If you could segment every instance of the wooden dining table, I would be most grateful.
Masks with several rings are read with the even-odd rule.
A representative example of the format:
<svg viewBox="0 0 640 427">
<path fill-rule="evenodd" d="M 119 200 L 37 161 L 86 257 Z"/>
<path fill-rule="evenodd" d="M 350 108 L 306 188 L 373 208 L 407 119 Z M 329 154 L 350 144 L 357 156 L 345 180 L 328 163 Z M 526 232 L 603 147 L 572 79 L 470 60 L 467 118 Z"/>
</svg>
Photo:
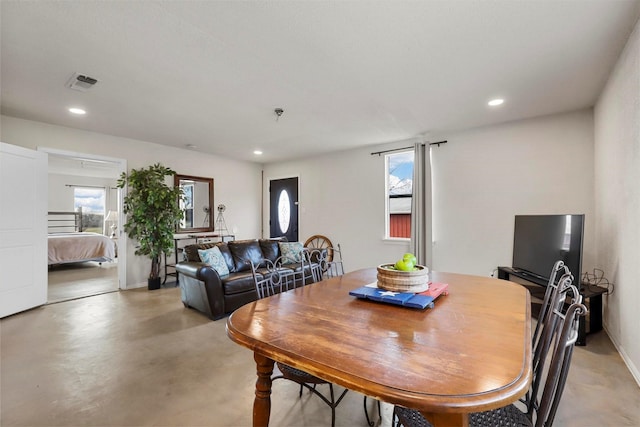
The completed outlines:
<svg viewBox="0 0 640 427">
<path fill-rule="evenodd" d="M 492 409 L 512 403 L 525 394 L 531 383 L 531 332 L 530 297 L 525 287 L 501 279 L 450 273 L 430 272 L 431 282 L 447 283 L 449 293 L 436 298 L 434 307 L 422 310 L 359 299 L 349 295 L 349 291 L 376 282 L 376 268 L 359 270 L 250 303 L 238 309 L 228 318 L 226 329 L 231 340 L 252 350 L 257 368 L 257 377 L 253 410 L 253 426 L 268 426 L 271 407 L 271 378 L 275 360 L 312 374 L 333 383 L 381 401 L 419 410 L 434 426 L 467 426 L 469 413 Z"/>
</svg>

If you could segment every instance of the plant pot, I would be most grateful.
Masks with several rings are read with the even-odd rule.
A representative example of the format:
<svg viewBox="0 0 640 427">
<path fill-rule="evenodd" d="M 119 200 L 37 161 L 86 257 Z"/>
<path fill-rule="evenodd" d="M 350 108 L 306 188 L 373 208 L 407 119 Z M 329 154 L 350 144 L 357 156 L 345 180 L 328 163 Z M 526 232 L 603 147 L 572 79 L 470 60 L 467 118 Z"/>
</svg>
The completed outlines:
<svg viewBox="0 0 640 427">
<path fill-rule="evenodd" d="M 155 278 L 148 278 L 148 290 L 156 290 L 161 288 L 161 278 L 159 277 Z"/>
</svg>

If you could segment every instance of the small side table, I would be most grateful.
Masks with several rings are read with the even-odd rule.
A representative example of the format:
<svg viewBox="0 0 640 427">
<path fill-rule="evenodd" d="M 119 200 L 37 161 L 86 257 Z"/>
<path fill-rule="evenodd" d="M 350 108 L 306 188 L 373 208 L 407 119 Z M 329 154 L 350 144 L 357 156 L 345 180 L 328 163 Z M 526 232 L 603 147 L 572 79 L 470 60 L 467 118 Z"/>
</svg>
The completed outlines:
<svg viewBox="0 0 640 427">
<path fill-rule="evenodd" d="M 602 330 L 602 295 L 607 293 L 608 289 L 597 286 L 582 283 L 580 289 L 580 293 L 583 297 L 583 301 L 588 309 L 587 315 L 580 318 L 577 345 L 586 345 L 586 336 L 591 333 L 597 332 Z"/>
<path fill-rule="evenodd" d="M 579 291 L 583 298 L 583 302 L 588 307 L 588 312 L 586 316 L 580 317 L 579 322 L 578 337 L 575 345 L 586 346 L 587 335 L 602 330 L 602 295 L 607 293 L 607 289 L 593 285 L 585 284 L 581 284 Z M 511 276 L 514 276 L 539 286 L 546 287 L 546 281 L 513 269 L 509 267 L 498 267 L 498 279 L 510 280 Z"/>
<path fill-rule="evenodd" d="M 179 283 L 179 278 L 178 273 L 175 267 L 178 261 L 178 256 L 176 251 L 176 259 L 175 263 L 168 264 L 167 261 L 167 254 L 165 253 L 163 254 L 164 260 L 164 266 L 165 276 L 162 283 L 163 285 L 166 283 L 168 275 L 169 276 L 175 276 L 176 278 L 176 285 L 180 284 Z"/>
</svg>

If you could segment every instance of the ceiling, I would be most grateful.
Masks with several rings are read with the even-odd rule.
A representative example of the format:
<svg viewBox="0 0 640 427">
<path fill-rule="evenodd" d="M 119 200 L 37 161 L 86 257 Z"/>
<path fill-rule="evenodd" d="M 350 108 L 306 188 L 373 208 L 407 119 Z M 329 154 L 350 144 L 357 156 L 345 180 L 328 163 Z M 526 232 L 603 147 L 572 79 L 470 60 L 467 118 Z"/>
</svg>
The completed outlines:
<svg viewBox="0 0 640 427">
<path fill-rule="evenodd" d="M 57 174 L 110 179 L 114 181 L 119 178 L 122 169 L 120 164 L 110 161 L 92 158 L 88 158 L 85 156 L 77 156 L 62 154 L 54 154 L 48 151 L 48 174 Z"/>
<path fill-rule="evenodd" d="M 583 1 L 199 1 L 1 1 L 1 112 L 5 115 L 179 147 L 244 160 L 265 163 L 423 136 L 442 134 L 451 131 L 585 108 L 593 106 L 640 13 L 639 1 L 611 0 Z M 98 79 L 98 83 L 85 93 L 64 86 L 75 72 Z M 66 110 L 74 105 L 88 110 L 85 116 L 73 116 Z M 506 99 L 502 106 L 489 108 L 486 102 L 497 97 Z M 285 110 L 279 119 L 273 111 L 278 108 Z M 257 148 L 265 152 L 261 157 L 252 154 Z"/>
</svg>

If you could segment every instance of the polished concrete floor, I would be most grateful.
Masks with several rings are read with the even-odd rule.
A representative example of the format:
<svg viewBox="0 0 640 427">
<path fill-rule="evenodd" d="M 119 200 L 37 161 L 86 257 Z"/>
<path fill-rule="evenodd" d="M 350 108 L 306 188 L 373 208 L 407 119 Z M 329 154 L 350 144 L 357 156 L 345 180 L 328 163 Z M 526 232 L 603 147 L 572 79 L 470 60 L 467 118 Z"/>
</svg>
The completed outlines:
<svg viewBox="0 0 640 427">
<path fill-rule="evenodd" d="M 0 323 L 0 426 L 250 426 L 255 382 L 255 366 L 251 351 L 230 341 L 225 334 L 225 320 L 213 322 L 197 312 L 183 307 L 177 288 L 165 288 L 155 291 L 143 289 L 115 292 L 48 305 L 2 319 Z M 587 347 L 577 347 L 567 385 L 555 426 L 640 426 L 640 390 L 604 331 L 589 336 Z M 316 397 L 306 392 L 300 400 L 296 384 L 281 380 L 273 383 L 271 426 L 330 426 L 330 409 Z M 350 391 L 337 410 L 337 426 L 366 426 L 362 395 Z M 391 406 L 384 403 L 382 425 L 389 426 Z"/>
<path fill-rule="evenodd" d="M 118 290 L 118 268 L 117 260 L 114 262 L 105 262 L 101 263 L 95 262 L 74 263 L 51 266 L 48 271 L 48 303 L 54 303 Z"/>
</svg>

